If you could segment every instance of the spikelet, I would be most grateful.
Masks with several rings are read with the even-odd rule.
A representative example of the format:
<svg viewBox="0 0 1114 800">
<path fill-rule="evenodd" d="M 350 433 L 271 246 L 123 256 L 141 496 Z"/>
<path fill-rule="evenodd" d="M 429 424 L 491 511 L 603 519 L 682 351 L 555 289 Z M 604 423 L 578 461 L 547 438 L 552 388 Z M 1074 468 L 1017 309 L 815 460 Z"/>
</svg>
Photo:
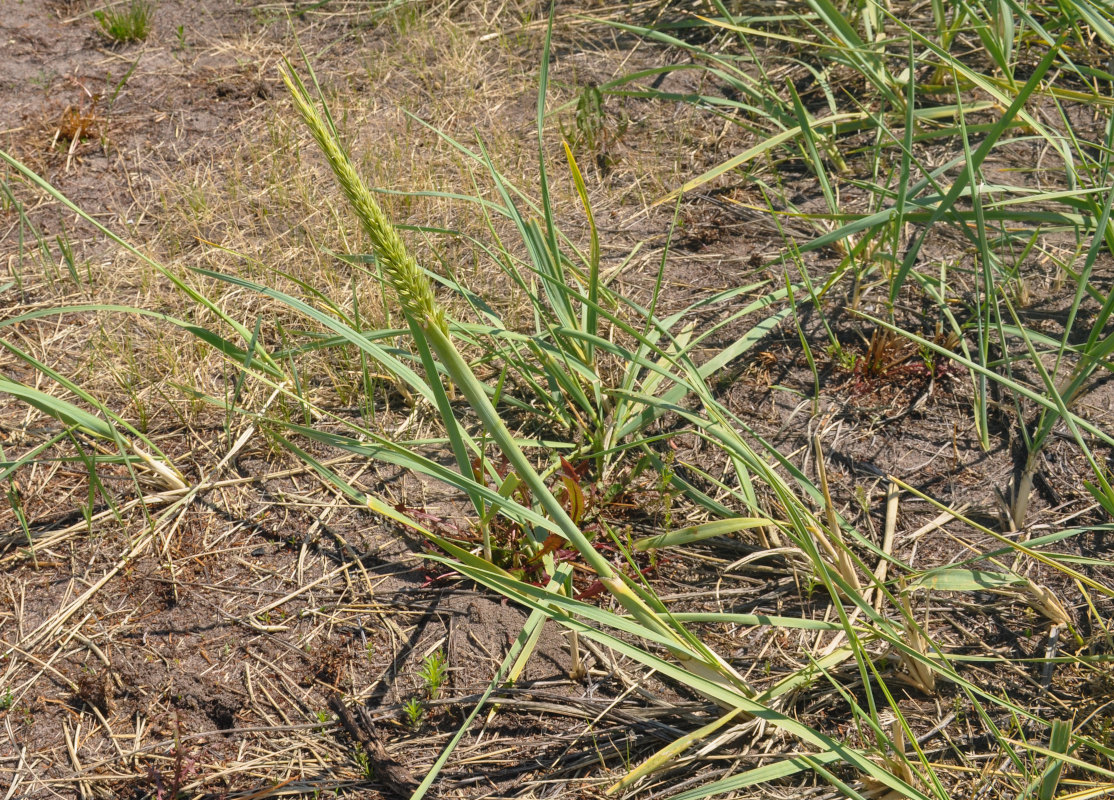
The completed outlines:
<svg viewBox="0 0 1114 800">
<path fill-rule="evenodd" d="M 325 123 L 300 80 L 284 68 L 281 73 L 296 108 L 306 123 L 324 155 L 371 242 L 388 281 L 397 294 L 403 310 L 423 328 L 436 327 L 447 335 L 448 329 L 443 311 L 435 300 L 430 280 L 417 264 L 394 227 L 380 207 Z"/>
</svg>

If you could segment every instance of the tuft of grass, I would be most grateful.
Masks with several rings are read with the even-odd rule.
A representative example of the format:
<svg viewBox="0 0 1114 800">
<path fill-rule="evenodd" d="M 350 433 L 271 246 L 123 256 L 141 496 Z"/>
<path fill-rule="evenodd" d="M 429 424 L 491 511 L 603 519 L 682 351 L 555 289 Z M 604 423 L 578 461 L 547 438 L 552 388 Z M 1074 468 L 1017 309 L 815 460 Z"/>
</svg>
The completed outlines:
<svg viewBox="0 0 1114 800">
<path fill-rule="evenodd" d="M 124 44 L 145 40 L 150 33 L 151 23 L 155 8 L 155 4 L 149 0 L 130 0 L 124 7 L 110 7 L 94 12 L 94 16 L 103 34 L 114 42 Z"/>
</svg>

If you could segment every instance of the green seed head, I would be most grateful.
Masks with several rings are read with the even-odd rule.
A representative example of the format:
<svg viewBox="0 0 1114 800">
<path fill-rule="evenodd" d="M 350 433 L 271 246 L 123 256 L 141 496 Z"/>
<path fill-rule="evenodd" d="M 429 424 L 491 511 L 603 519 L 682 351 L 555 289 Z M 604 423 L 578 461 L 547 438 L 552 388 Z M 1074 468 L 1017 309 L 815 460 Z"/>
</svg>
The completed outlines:
<svg viewBox="0 0 1114 800">
<path fill-rule="evenodd" d="M 419 267 L 396 230 L 354 168 L 350 160 L 308 96 L 303 84 L 287 70 L 283 68 L 282 76 L 295 105 L 325 156 L 336 178 L 370 240 L 388 281 L 394 289 L 405 312 L 423 327 L 435 326 L 447 334 L 448 330 L 443 311 L 436 302 L 429 278 Z"/>
</svg>

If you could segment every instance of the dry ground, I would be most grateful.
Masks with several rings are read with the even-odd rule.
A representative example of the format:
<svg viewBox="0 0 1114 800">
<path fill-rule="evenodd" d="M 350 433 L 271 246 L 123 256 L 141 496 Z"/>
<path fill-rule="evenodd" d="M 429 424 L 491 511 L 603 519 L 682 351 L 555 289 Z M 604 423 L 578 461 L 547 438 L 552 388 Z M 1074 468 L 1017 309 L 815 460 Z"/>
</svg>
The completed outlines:
<svg viewBox="0 0 1114 800">
<path fill-rule="evenodd" d="M 0 798 L 184 797 L 391 796 L 424 774 L 521 627 L 525 614 L 423 564 L 420 543 L 358 509 L 277 448 L 250 416 L 226 416 L 199 396 L 228 397 L 236 372 L 174 328 L 122 312 L 74 312 L 8 327 L 7 340 L 72 379 L 148 435 L 201 491 L 153 532 L 147 522 L 178 494 L 143 509 L 135 484 L 119 466 L 101 466 L 95 483 L 74 444 L 64 440 L 12 478 L 10 500 L 0 512 L 0 701 Z M 545 8 L 536 2 L 290 3 L 233 0 L 161 1 L 145 43 L 112 47 L 96 30 L 91 2 L 0 2 L 0 144 L 104 223 L 182 275 L 198 267 L 263 279 L 296 292 L 300 281 L 386 325 L 391 307 L 330 251 L 360 252 L 360 237 L 277 79 L 279 61 L 303 48 L 370 183 L 386 188 L 472 192 L 477 170 L 416 118 L 470 145 L 482 138 L 501 171 L 520 187 L 536 188 L 535 104 Z M 793 326 L 784 326 L 720 381 L 720 393 L 791 461 L 811 471 L 810 436 L 822 433 L 844 513 L 879 523 L 885 471 L 996 527 L 1017 455 L 1005 409 L 990 453 L 977 446 L 966 383 L 941 374 L 926 402 L 927 375 L 875 381 L 824 362 L 818 408 Z M 603 652 L 589 656 L 589 678 L 573 682 L 562 633 L 547 629 L 539 654 L 493 716 L 476 724 L 434 790 L 443 797 L 586 795 L 703 718 L 704 707 Z M 610 270 L 640 241 L 644 247 L 613 278 L 635 296 L 646 296 L 669 229 L 672 210 L 649 205 L 696 173 L 737 150 L 743 135 L 689 107 L 607 98 L 607 150 L 584 158 Z M 9 175 L 12 194 L 0 206 L 5 317 L 64 304 L 118 304 L 186 315 L 181 296 L 160 276 Z M 696 296 L 780 275 L 764 266 L 783 249 L 777 231 L 715 195 L 686 199 L 666 271 L 666 302 L 679 307 Z M 579 17 L 576 12 L 651 19 L 662 3 L 609 5 L 562 3 L 556 21 L 550 102 L 551 173 L 562 176 L 557 133 L 576 130 L 572 104 L 582 87 L 678 56 Z M 774 561 L 727 568 L 756 547 L 739 539 L 658 566 L 657 589 L 696 608 L 807 612 L 818 599 Z M 384 430 L 436 436 L 432 423 L 387 389 L 366 398 L 356 362 L 309 364 L 307 390 L 337 414 L 368 414 Z M 998 602 L 996 614 L 1024 616 L 1023 627 L 956 606 L 938 635 L 973 654 L 993 647 L 1039 657 L 1046 646 L 1048 623 L 1023 605 Z M 1078 480 L 1086 468 L 1071 446 L 1050 446 L 1032 518 L 1037 528 L 1098 519 Z M 453 524 L 452 497 L 394 468 L 319 451 L 349 482 Z M 0 442 L 6 463 L 24 457 L 59 432 L 23 405 L 0 402 Z M 474 210 L 439 198 L 384 198 L 396 221 L 483 232 Z M 424 258 L 454 263 L 475 290 L 498 297 L 502 289 L 481 257 L 460 244 L 413 237 Z M 740 630 L 719 644 L 759 680 L 787 667 L 763 632 Z M 943 530 L 922 531 L 900 542 L 902 556 L 922 567 L 953 560 L 967 543 Z M 645 797 L 759 762 L 729 749 L 709 762 L 684 764 Z M 437 650 L 447 654 L 448 685 L 413 723 L 403 706 L 426 691 L 420 667 Z M 249 329 L 264 310 L 261 298 L 189 276 Z M 961 743 L 965 732 L 944 695 L 913 716 Z M 358 731 L 383 745 L 372 779 L 335 707 L 344 698 Z M 1064 670 L 1042 701 L 1056 707 L 1078 702 L 1080 676 Z M 556 203 L 569 231 L 584 230 L 570 182 L 559 176 Z M 910 496 L 903 501 L 900 531 L 915 533 L 938 511 Z M 641 525 L 660 526 L 686 511 L 647 493 Z M 302 323 L 271 309 L 262 335 L 274 345 Z M 976 681 L 1040 686 L 1040 674 L 994 675 L 970 669 Z M 270 402 L 267 388 L 248 383 L 238 405 L 256 412 Z M 0 367 L 15 380 L 36 381 L 25 361 L 4 353 Z M 800 705 L 801 716 L 820 720 L 832 695 L 820 692 Z M 833 321 L 850 346 L 865 348 L 855 324 L 833 310 Z M 1032 311 L 1056 316 L 1057 302 L 1050 275 Z M 695 440 L 676 459 L 714 468 Z M 1085 414 L 1109 415 L 1111 394 L 1097 390 Z M 1110 548 L 1098 535 L 1070 543 L 1096 556 Z M 1052 571 L 1037 577 L 1079 601 Z M 823 353 L 816 318 L 802 320 Z M 727 186 L 731 200 L 747 200 L 746 186 Z M 1100 705 L 1110 686 L 1088 689 Z"/>
</svg>

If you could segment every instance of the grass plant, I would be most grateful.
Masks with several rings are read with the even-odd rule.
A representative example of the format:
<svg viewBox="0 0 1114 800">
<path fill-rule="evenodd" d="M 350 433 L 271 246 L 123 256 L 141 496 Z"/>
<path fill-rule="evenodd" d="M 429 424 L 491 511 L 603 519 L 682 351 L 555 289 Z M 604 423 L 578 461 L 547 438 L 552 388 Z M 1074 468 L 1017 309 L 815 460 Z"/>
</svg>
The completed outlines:
<svg viewBox="0 0 1114 800">
<path fill-rule="evenodd" d="M 395 195 L 369 187 L 311 66 L 282 65 L 281 78 L 371 249 L 340 254 L 355 276 L 381 285 L 389 325 L 370 326 L 358 290 L 276 269 L 247 275 L 194 266 L 191 280 L 132 249 L 193 306 L 191 317 L 96 302 L 32 310 L 0 323 L 0 329 L 80 312 L 150 319 L 191 337 L 224 360 L 226 394 L 191 393 L 224 412 L 225 464 L 260 425 L 271 443 L 304 463 L 341 496 L 422 537 L 437 548 L 427 558 L 531 611 L 487 691 L 421 783 L 420 799 L 493 692 L 521 673 L 547 620 L 705 702 L 697 722 L 612 782 L 606 793 L 629 798 L 695 750 L 759 746 L 764 757 L 672 796 L 687 799 L 776 790 L 805 773 L 847 798 L 1094 797 L 1110 792 L 1114 751 L 1093 725 L 1038 695 L 1011 696 L 979 677 L 994 670 L 1027 676 L 1033 664 L 1108 670 L 1102 638 L 1113 593 L 1107 557 L 1065 555 L 1057 546 L 1110 528 L 1096 522 L 1020 534 L 1044 450 L 1062 425 L 1089 469 L 1087 489 L 1111 517 L 1114 495 L 1104 454 L 1114 441 L 1110 425 L 1082 414 L 1079 403 L 1113 365 L 1112 293 L 1102 271 L 1114 246 L 1111 102 L 1095 85 L 1114 76 L 1081 58 L 1084 40 L 1114 49 L 1109 9 L 1080 0 L 1045 8 L 1003 3 L 927 7 L 914 19 L 872 2 L 843 6 L 824 0 L 748 18 L 713 0 L 716 16 L 668 18 L 656 26 L 610 21 L 625 32 L 683 52 L 689 60 L 604 82 L 575 119 L 582 136 L 596 136 L 604 96 L 689 104 L 741 130 L 746 148 L 659 199 L 679 205 L 703 187 L 742 175 L 753 185 L 753 207 L 776 220 L 786 247 L 772 274 L 666 311 L 667 243 L 646 300 L 636 301 L 604 267 L 605 231 L 573 146 L 548 140 L 550 37 L 545 38 L 537 91 L 537 185 L 519 186 L 499 169 L 487 145 L 436 135 L 487 183 L 472 194 L 425 192 L 425 196 L 462 205 L 484 222 L 486 237 L 438 223 L 402 230 L 385 209 Z M 805 457 L 763 437 L 716 389 L 725 370 L 785 322 L 806 349 L 816 416 L 822 391 L 818 351 L 809 346 L 808 314 L 836 362 L 880 380 L 914 354 L 952 364 L 966 379 L 978 438 L 989 448 L 994 410 L 1009 407 L 1023 448 L 1006 529 L 997 529 L 890 475 L 878 475 L 887 495 L 883 537 L 841 505 L 832 487 L 830 447 L 822 432 L 811 436 Z M 0 390 L 57 423 L 95 482 L 97 463 L 126 466 L 141 496 L 152 481 L 177 504 L 187 504 L 213 477 L 190 482 L 135 424 L 5 334 L 1 344 L 35 380 L 0 377 Z M 748 559 L 768 559 L 789 584 L 811 587 L 808 605 L 783 614 L 683 610 L 659 596 L 645 569 L 647 554 L 695 553 L 699 542 L 752 533 L 762 545 Z M 938 608 L 949 599 L 978 611 L 989 595 L 1074 643 L 1072 652 L 1034 657 L 954 646 Z M 455 536 L 346 477 L 319 456 L 322 449 L 395 465 L 454 490 L 474 535 Z M 939 511 L 938 525 L 961 531 L 962 557 L 928 567 L 894 551 L 900 493 Z M 642 471 L 652 472 L 667 517 L 682 499 L 694 520 L 647 536 L 626 535 L 604 511 Z M 515 297 L 505 304 L 483 294 L 459 265 L 423 266 L 411 246 L 420 235 L 465 240 Z M 439 457 L 429 455 L 430 440 L 389 435 L 374 424 L 369 395 L 387 386 L 436 419 Z M 1051 334 L 1027 314 L 1022 296 L 1037 256 L 1054 258 L 1072 294 Z M 753 653 L 737 654 L 732 635 L 746 628 L 791 654 L 778 675 L 756 676 Z M 920 718 L 950 704 L 963 716 L 963 740 L 929 750 Z M 1001 162 L 1035 142 L 1055 160 L 1033 184 L 1010 183 Z M 368 400 L 360 415 L 341 414 L 309 391 L 308 359 L 320 358 L 338 396 Z M 14 173 L 126 248 L 126 244 L 8 153 L 0 153 Z M 1064 124 L 1070 102 L 1105 113 L 1098 141 Z M 872 325 L 865 355 L 840 359 L 847 317 Z M 220 302 L 224 292 L 255 296 L 268 311 L 245 323 Z M 437 650 L 419 671 L 432 702 L 446 683 L 446 657 Z M 559 181 L 568 182 L 582 236 L 569 232 L 555 199 Z M 815 195 L 797 203 L 786 187 L 790 165 L 808 171 Z M 177 523 L 173 504 L 118 567 Z M 780 66 L 754 48 L 759 38 L 796 47 Z M 662 89 L 656 79 L 700 75 L 700 91 Z M 678 460 L 681 440 L 715 454 L 705 464 Z M 782 65 L 809 77 L 811 92 L 776 77 Z M 38 459 L 37 450 L 3 465 L 2 481 Z M 416 729 L 427 705 L 413 697 L 402 710 Z M 243 397 L 254 386 L 270 396 L 252 411 Z M 808 240 L 792 240 L 784 221 L 806 224 Z M 804 711 L 811 703 L 831 710 L 838 724 Z M 75 285 L 83 286 L 72 255 L 62 255 Z M 832 255 L 822 273 L 810 258 L 822 250 Z M 980 59 L 956 54 L 977 39 Z M 1082 624 L 1075 593 L 1089 611 Z"/>
<path fill-rule="evenodd" d="M 130 0 L 123 6 L 112 6 L 94 12 L 94 17 L 104 35 L 115 43 L 124 44 L 145 40 L 149 34 L 155 9 L 154 3 L 149 0 Z"/>
<path fill-rule="evenodd" d="M 831 646 L 815 666 L 826 676 L 845 661 L 855 665 L 865 686 L 876 686 L 890 699 L 886 713 L 906 731 L 903 713 L 872 655 L 868 641 L 881 640 L 897 652 L 915 684 L 928 694 L 935 691 L 938 678 L 959 685 L 980 710 L 1001 701 L 962 677 L 917 622 L 907 596 L 898 601 L 884 583 L 871 588 L 891 598 L 887 606 L 903 622 L 899 625 L 878 614 L 863 588 L 871 574 L 849 545 L 823 478 L 823 453 L 816 447 L 821 478 L 819 491 L 798 472 L 794 484 L 786 483 L 739 434 L 748 427 L 713 398 L 699 368 L 686 358 L 684 345 L 673 338 L 667 345 L 613 316 L 594 298 L 601 295 L 591 253 L 587 259 L 588 293 L 572 291 L 565 270 L 566 261 L 560 254 L 543 173 L 541 214 L 547 229 L 519 223 L 526 249 L 531 255 L 534 281 L 522 283 L 537 292 L 539 312 L 547 307 L 564 326 L 551 331 L 555 352 L 541 357 L 580 365 L 579 373 L 560 372 L 557 381 L 567 397 L 583 396 L 579 406 L 603 421 L 605 406 L 593 405 L 576 376 L 597 363 L 593 357 L 616 348 L 592 330 L 576 333 L 590 316 L 577 314 L 574 302 L 597 312 L 593 321 L 618 325 L 646 349 L 639 353 L 620 351 L 622 356 L 646 370 L 629 383 L 600 395 L 633 403 L 644 421 L 669 401 L 644 389 L 666 385 L 665 396 L 696 398 L 700 412 L 667 406 L 730 456 L 740 482 L 728 493 L 754 516 L 728 522 L 738 528 L 765 525 L 777 528 L 795 544 L 835 604 L 846 646 Z M 599 553 L 552 494 L 488 400 L 494 391 L 480 382 L 450 340 L 453 327 L 440 312 L 431 291 L 348 165 L 321 115 L 310 106 L 303 86 L 294 78 L 287 79 L 300 110 L 325 153 L 385 265 L 388 280 L 408 314 L 429 376 L 438 374 L 425 353 L 436 354 L 451 381 L 461 389 L 489 435 L 545 513 L 544 526 L 571 542 L 629 616 L 622 617 L 551 591 L 541 591 L 473 558 L 446 562 L 471 578 L 679 681 L 745 718 L 759 719 L 857 769 L 867 783 L 908 797 L 943 796 L 944 786 L 926 762 L 917 763 L 887 735 L 881 711 L 872 704 L 857 711 L 863 723 L 877 732 L 876 750 L 849 748 L 777 711 L 781 697 L 811 680 L 813 665 L 759 693 L 665 609 L 648 585 L 624 578 Z M 624 443 L 641 428 L 629 422 L 613 440 L 599 428 L 586 427 L 589 453 L 605 444 Z M 757 481 L 776 492 L 780 514 L 758 505 L 746 491 Z M 647 314 L 645 331 L 668 337 L 668 327 Z M 675 667 L 645 646 L 661 644 L 678 661 Z M 510 192 L 500 185 L 505 213 L 516 218 Z M 816 516 L 802 496 L 810 494 L 822 505 L 823 521 Z M 713 790 L 724 791 L 745 785 L 736 777 Z M 615 637 L 608 629 L 634 635 L 640 646 Z M 810 763 L 820 774 L 835 779 L 818 761 Z M 582 186 L 574 159 L 568 161 L 578 187 Z M 861 615 L 869 626 L 860 628 L 853 620 Z M 592 372 L 591 387 L 604 385 Z M 543 67 L 540 97 L 544 98 L 545 72 Z M 908 565 L 891 564 L 909 575 Z M 514 507 L 508 497 L 500 510 Z M 451 427 L 456 416 L 442 418 Z M 515 511 L 524 519 L 528 508 Z"/>
<path fill-rule="evenodd" d="M 894 324 L 892 308 L 899 298 L 925 293 L 962 353 L 954 360 L 966 368 L 974 388 L 974 410 L 984 447 L 988 447 L 991 384 L 1007 385 L 1028 365 L 1030 390 L 1043 396 L 1037 421 L 1018 425 L 1028 453 L 1012 488 L 1011 518 L 1018 529 L 1024 526 L 1035 472 L 1048 435 L 1059 422 L 1065 423 L 1092 467 L 1091 493 L 1108 509 L 1113 508 L 1107 473 L 1076 429 L 1069 411 L 1106 355 L 1107 290 L 1090 283 L 1096 257 L 1113 237 L 1108 206 L 1111 129 L 1109 104 L 1092 79 L 1094 70 L 1067 53 L 1076 24 L 1095 25 L 1092 35 L 1108 49 L 1114 42 L 1109 15 L 1084 2 L 1066 4 L 1060 16 L 1011 4 L 967 5 L 946 22 L 947 13 L 934 5 L 934 26 L 870 2 L 857 11 L 822 0 L 809 0 L 810 13 L 748 18 L 718 5 L 722 16 L 700 20 L 714 43 L 736 36 L 742 48 L 711 48 L 678 38 L 668 27 L 619 26 L 681 49 L 694 60 L 683 69 L 700 70 L 732 88 L 735 96 L 687 95 L 631 87 L 679 69 L 673 65 L 622 77 L 602 87 L 608 92 L 705 105 L 757 135 L 758 143 L 685 183 L 676 193 L 693 192 L 742 168 L 766 186 L 760 158 L 794 151 L 816 177 L 825 208 L 822 212 L 800 212 L 782 191 L 767 191 L 762 199 L 770 214 L 810 221 L 820 233 L 811 241 L 790 243 L 791 255 L 835 246 L 842 260 L 805 299 L 824 317 L 825 301 L 849 275 L 853 284 L 844 294 L 852 311 L 859 311 L 864 295 L 882 289 L 883 321 Z M 1065 233 L 1080 242 L 1068 270 L 1078 281 L 1059 336 L 1049 338 L 1022 320 L 1016 293 L 1026 258 L 1056 249 L 1049 243 Z M 794 86 L 782 87 L 768 77 L 770 63 L 759 65 L 742 37 L 791 40 L 810 29 L 830 66 L 816 78 L 826 117 L 820 119 L 804 107 Z M 1035 138 L 1057 155 L 1044 171 L 1059 174 L 1058 188 L 1046 192 L 986 178 L 984 170 Z M 1067 93 L 1045 77 L 1053 70 L 1090 83 L 1071 99 L 1102 109 L 1105 131 L 1087 146 L 1070 126 L 1058 129 L 1039 120 L 1036 109 L 1047 107 L 1062 116 Z M 926 243 L 957 235 L 967 240 L 975 253 L 970 266 L 941 271 L 922 253 Z M 957 31 L 972 31 L 983 45 L 989 68 L 980 72 L 954 53 Z M 1088 297 L 1103 306 L 1085 345 L 1071 344 L 1081 302 Z M 951 141 L 961 156 L 941 166 L 929 167 L 921 154 L 927 143 Z M 1033 55 L 1024 81 L 1016 79 L 1018 54 L 1022 41 Z M 829 80 L 837 64 L 850 76 L 840 87 Z M 994 107 L 1003 111 L 992 122 L 970 122 Z M 871 207 L 866 213 L 845 209 L 849 199 Z M 848 157 L 866 178 L 850 178 Z M 1031 407 L 1016 406 L 1018 420 L 1026 420 Z M 867 93 L 848 91 L 858 80 Z M 939 357 L 953 358 L 951 351 L 937 347 Z M 917 74 L 931 74 L 925 82 L 909 80 Z M 1054 353 L 1051 370 L 1041 360 Z"/>
</svg>

